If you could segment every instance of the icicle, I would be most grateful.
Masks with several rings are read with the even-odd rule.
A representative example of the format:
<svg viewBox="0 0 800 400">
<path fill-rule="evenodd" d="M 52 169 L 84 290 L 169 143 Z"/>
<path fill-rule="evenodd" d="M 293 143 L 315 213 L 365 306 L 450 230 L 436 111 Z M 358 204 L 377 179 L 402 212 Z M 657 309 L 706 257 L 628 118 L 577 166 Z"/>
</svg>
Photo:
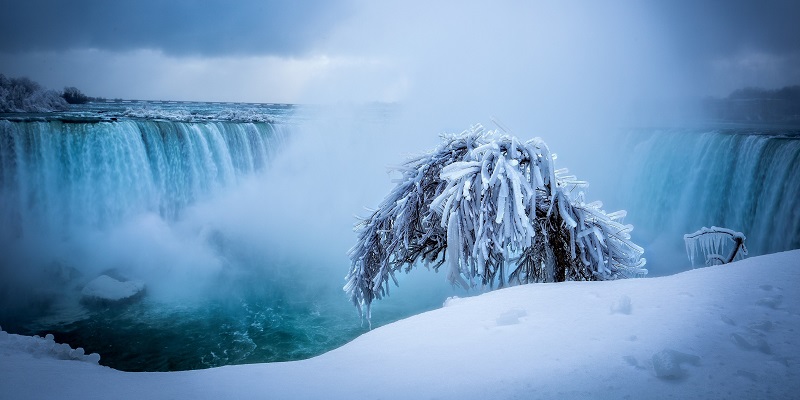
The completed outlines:
<svg viewBox="0 0 800 400">
<path fill-rule="evenodd" d="M 565 198 L 561 197 L 558 202 L 558 207 L 562 218 L 567 225 L 570 229 L 577 227 L 577 223 L 572 217 L 567 209 L 564 204 L 565 202 Z"/>
<path fill-rule="evenodd" d="M 450 213 L 447 226 L 447 247 L 448 269 L 447 278 L 452 285 L 458 285 L 466 289 L 470 288 L 461 275 L 460 266 L 461 250 L 460 252 L 461 240 L 458 215 L 456 211 Z"/>
<path fill-rule="evenodd" d="M 535 178 L 536 185 L 542 187 L 545 185 L 544 179 L 543 179 L 540 167 L 538 165 L 534 165 L 532 168 Z"/>
<path fill-rule="evenodd" d="M 482 193 L 488 190 L 491 176 L 489 172 L 489 166 L 492 165 L 489 157 L 484 157 L 481 166 L 481 177 Z"/>
<path fill-rule="evenodd" d="M 686 249 L 693 266 L 695 254 L 702 252 L 707 264 L 715 262 L 725 263 L 733 260 L 746 253 L 746 248 L 744 245 L 744 235 L 740 232 L 736 232 L 729 229 L 712 226 L 711 228 L 704 227 L 694 233 L 684 235 L 684 240 L 686 245 Z M 729 238 L 734 242 L 734 246 L 727 257 L 723 256 L 724 251 L 726 247 Z"/>
<path fill-rule="evenodd" d="M 608 219 L 613 221 L 620 220 L 624 219 L 627 215 L 627 212 L 624 210 L 619 210 L 619 211 L 608 213 L 607 216 Z"/>
<path fill-rule="evenodd" d="M 472 181 L 468 178 L 464 183 L 462 193 L 463 198 L 467 200 L 471 200 L 472 199 L 471 195 L 471 191 Z"/>
<path fill-rule="evenodd" d="M 464 176 L 478 172 L 481 167 L 481 163 L 476 161 L 470 161 L 468 162 L 456 162 L 444 167 L 441 172 L 440 177 L 442 180 L 451 181 L 457 180 Z"/>
<path fill-rule="evenodd" d="M 495 223 L 500 224 L 504 221 L 504 216 L 506 207 L 506 203 L 508 195 L 508 188 L 506 184 L 505 180 L 501 180 L 500 187 L 497 202 L 497 212 L 495 220 Z"/>
</svg>

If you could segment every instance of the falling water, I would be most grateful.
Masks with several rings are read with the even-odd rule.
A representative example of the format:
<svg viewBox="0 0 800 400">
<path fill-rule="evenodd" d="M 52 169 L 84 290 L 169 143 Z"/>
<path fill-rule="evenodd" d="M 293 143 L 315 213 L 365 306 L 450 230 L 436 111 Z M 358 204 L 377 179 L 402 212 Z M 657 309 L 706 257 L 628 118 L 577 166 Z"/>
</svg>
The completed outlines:
<svg viewBox="0 0 800 400">
<path fill-rule="evenodd" d="M 651 272 L 659 275 L 684 268 L 688 261 L 683 251 L 682 234 L 696 231 L 704 226 L 719 226 L 742 232 L 747 236 L 746 244 L 751 256 L 800 248 L 800 133 L 796 130 L 773 128 L 768 129 L 738 128 L 736 129 L 683 130 L 634 132 L 629 135 L 631 158 L 627 165 L 633 183 L 626 205 L 641 240 L 647 245 L 652 245 L 657 257 L 649 256 Z M 670 257 L 658 251 L 670 252 Z"/>
<path fill-rule="evenodd" d="M 61 121 L 33 122 L 0 121 L 0 193 L 3 199 L 0 216 L 13 224 L 3 229 L 11 229 L 18 235 L 25 235 L 24 230 L 34 227 L 53 230 L 76 227 L 107 227 L 133 215 L 151 211 L 173 221 L 185 207 L 207 197 L 220 189 L 234 184 L 244 177 L 264 168 L 287 137 L 286 127 L 267 123 L 213 122 L 197 123 L 145 120 L 124 120 L 119 122 L 67 123 Z"/>
</svg>

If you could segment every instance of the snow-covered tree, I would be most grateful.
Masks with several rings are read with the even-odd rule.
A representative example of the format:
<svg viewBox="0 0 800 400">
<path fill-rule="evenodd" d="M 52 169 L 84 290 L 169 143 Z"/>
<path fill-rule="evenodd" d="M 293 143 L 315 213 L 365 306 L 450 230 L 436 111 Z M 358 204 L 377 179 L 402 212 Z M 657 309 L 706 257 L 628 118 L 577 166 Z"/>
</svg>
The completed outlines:
<svg viewBox="0 0 800 400">
<path fill-rule="evenodd" d="M 446 263 L 447 278 L 452 284 L 467 288 L 479 286 L 489 287 L 538 282 L 557 282 L 571 280 L 604 280 L 645 275 L 643 249 L 630 241 L 631 226 L 620 223 L 626 212 L 605 213 L 600 202 L 585 203 L 583 192 L 575 189 L 588 185 L 568 174 L 567 169 L 555 170 L 554 158 L 545 143 L 539 137 L 524 143 L 512 136 L 485 130 L 478 124 L 460 134 L 443 136 L 443 143 L 432 152 L 410 159 L 399 169 L 402 175 L 397 185 L 372 214 L 357 225 L 358 243 L 348 252 L 352 263 L 344 289 L 361 313 L 369 318 L 371 302 L 389 294 L 389 279 L 397 283 L 395 274 L 403 268 L 407 272 L 420 263 L 437 270 Z"/>
<path fill-rule="evenodd" d="M 2 74 L 0 74 L 0 112 L 46 112 L 67 110 L 68 106 L 67 102 L 56 91 L 43 89 L 39 84 L 25 77 L 19 78 L 7 78 Z"/>
<path fill-rule="evenodd" d="M 80 91 L 77 87 L 65 87 L 61 95 L 67 103 L 72 104 L 83 104 L 88 103 L 91 99 Z"/>
<path fill-rule="evenodd" d="M 693 233 L 684 235 L 687 254 L 692 264 L 695 265 L 695 258 L 698 253 L 704 257 L 706 265 L 719 265 L 732 262 L 737 259 L 743 259 L 747 253 L 747 249 L 744 243 L 746 238 L 743 233 L 734 231 L 729 229 L 712 226 L 711 228 L 704 227 Z M 724 256 L 721 254 L 726 253 L 727 245 L 729 241 L 733 243 L 731 247 Z"/>
</svg>

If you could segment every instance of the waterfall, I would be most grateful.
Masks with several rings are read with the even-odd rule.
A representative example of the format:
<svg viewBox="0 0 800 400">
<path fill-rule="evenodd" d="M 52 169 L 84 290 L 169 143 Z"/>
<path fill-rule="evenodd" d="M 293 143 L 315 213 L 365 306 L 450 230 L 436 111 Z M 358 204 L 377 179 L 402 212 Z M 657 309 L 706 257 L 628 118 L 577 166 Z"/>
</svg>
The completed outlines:
<svg viewBox="0 0 800 400">
<path fill-rule="evenodd" d="M 795 130 L 715 129 L 706 131 L 686 130 L 636 132 L 629 135 L 631 158 L 627 167 L 633 188 L 627 197 L 626 206 L 647 251 L 647 245 L 660 243 L 671 249 L 672 253 L 682 253 L 682 234 L 695 231 L 704 226 L 720 226 L 742 232 L 747 236 L 746 244 L 751 256 L 800 248 L 800 137 Z M 685 253 L 680 260 L 676 254 L 668 262 L 685 263 Z M 672 265 L 669 269 L 686 269 Z M 652 267 L 653 272 L 659 274 L 658 268 Z M 658 260 L 650 255 L 647 260 Z"/>
<path fill-rule="evenodd" d="M 66 230 L 76 227 L 102 228 L 118 223 L 128 217 L 146 212 L 155 213 L 167 220 L 175 220 L 187 206 L 205 198 L 253 173 L 263 169 L 286 138 L 286 126 L 260 122 L 185 122 L 150 120 L 122 120 L 113 122 L 69 123 L 60 120 L 17 122 L 3 120 L 0 126 L 0 218 L 16 236 L 25 235 L 27 229 Z"/>
</svg>

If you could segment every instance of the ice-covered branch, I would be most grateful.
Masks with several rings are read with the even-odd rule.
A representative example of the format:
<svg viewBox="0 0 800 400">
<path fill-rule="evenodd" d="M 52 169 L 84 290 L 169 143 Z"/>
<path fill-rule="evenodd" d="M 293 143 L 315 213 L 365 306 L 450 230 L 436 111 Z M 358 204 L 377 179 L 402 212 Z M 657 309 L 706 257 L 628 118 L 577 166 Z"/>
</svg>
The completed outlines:
<svg viewBox="0 0 800 400">
<path fill-rule="evenodd" d="M 703 255 L 706 265 L 710 265 L 730 263 L 737 259 L 742 259 L 748 253 L 744 243 L 746 238 L 743 233 L 734 231 L 729 229 L 712 226 L 711 228 L 704 227 L 693 233 L 684 235 L 687 254 L 692 264 L 695 265 L 695 257 L 698 253 Z M 726 256 L 721 255 L 725 252 L 729 238 L 734 243 Z"/>
<path fill-rule="evenodd" d="M 631 226 L 619 222 L 625 211 L 608 214 L 603 211 L 599 202 L 584 204 L 582 192 L 574 190 L 587 185 L 564 170 L 555 170 L 553 156 L 544 142 L 537 138 L 523 143 L 514 137 L 483 129 L 478 125 L 458 135 L 444 135 L 443 143 L 432 152 L 409 160 L 400 169 L 403 176 L 376 211 L 357 226 L 358 241 L 349 253 L 352 265 L 344 288 L 355 305 L 369 318 L 371 301 L 388 294 L 388 283 L 402 267 L 409 271 L 418 261 L 437 268 L 446 263 L 447 277 L 452 284 L 467 288 L 485 286 L 573 280 L 600 280 L 645 275 L 643 249 L 630 241 Z"/>
</svg>

